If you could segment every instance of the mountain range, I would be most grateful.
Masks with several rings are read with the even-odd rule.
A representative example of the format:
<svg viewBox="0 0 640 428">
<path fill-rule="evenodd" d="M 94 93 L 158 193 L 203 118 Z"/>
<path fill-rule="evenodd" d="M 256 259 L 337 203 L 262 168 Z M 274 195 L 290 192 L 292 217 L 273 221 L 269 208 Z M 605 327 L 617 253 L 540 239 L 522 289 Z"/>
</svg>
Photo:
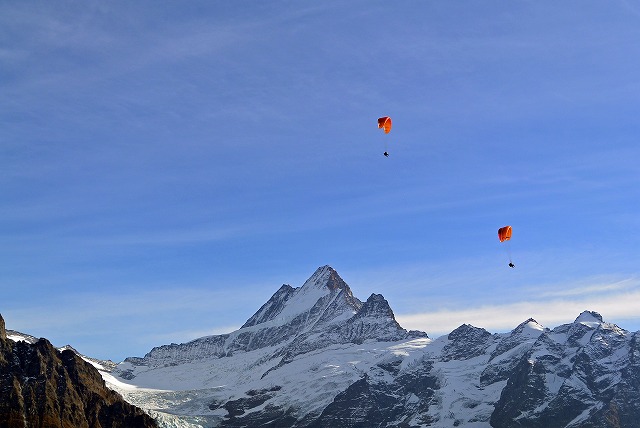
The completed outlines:
<svg viewBox="0 0 640 428">
<path fill-rule="evenodd" d="M 323 265 L 300 287 L 283 286 L 239 329 L 231 333 L 204 337 L 186 343 L 155 346 L 143 357 L 131 357 L 118 364 L 92 359 L 108 386 L 122 395 L 128 402 L 146 410 L 162 427 L 459 427 L 640 427 L 640 348 L 638 332 L 633 333 L 605 321 L 597 312 L 583 311 L 573 322 L 550 329 L 529 318 L 507 333 L 494 333 L 465 323 L 447 335 L 433 339 L 423 332 L 406 330 L 400 326 L 384 296 L 374 293 L 364 302 L 358 299 L 334 269 Z"/>
</svg>

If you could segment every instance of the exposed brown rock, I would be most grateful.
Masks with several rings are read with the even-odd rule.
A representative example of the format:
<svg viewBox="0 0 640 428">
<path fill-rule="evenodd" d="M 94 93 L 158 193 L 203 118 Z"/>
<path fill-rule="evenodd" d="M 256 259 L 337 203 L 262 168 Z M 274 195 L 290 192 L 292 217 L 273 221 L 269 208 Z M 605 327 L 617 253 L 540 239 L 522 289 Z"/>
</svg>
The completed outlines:
<svg viewBox="0 0 640 428">
<path fill-rule="evenodd" d="M 60 352 L 45 339 L 41 339 L 33 345 L 25 342 L 14 342 L 6 338 L 4 321 L 0 315 L 0 428 L 27 427 L 58 428 L 138 428 L 157 427 L 155 421 L 140 409 L 125 402 L 120 395 L 106 387 L 102 378 L 98 371 L 72 351 L 68 350 Z"/>
</svg>

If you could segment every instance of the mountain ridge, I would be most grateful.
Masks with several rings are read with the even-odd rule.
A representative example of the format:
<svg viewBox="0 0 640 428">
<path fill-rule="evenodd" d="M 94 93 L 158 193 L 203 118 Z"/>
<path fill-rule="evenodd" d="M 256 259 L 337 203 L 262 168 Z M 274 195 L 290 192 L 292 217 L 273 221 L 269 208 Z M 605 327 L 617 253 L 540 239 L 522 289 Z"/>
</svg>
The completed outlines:
<svg viewBox="0 0 640 428">
<path fill-rule="evenodd" d="M 364 303 L 355 297 L 348 286 L 330 266 L 322 266 L 299 288 L 283 285 L 239 329 L 228 334 L 200 338 L 186 343 L 157 346 L 143 357 L 131 357 L 114 367 L 103 366 L 101 372 L 105 382 L 132 403 L 144 408 L 165 428 L 236 427 L 256 426 L 277 428 L 300 427 L 472 427 L 601 428 L 638 426 L 640 403 L 640 332 L 632 333 L 606 321 L 598 312 L 584 311 L 571 322 L 547 329 L 531 317 L 506 333 L 495 333 L 464 323 L 447 335 L 432 339 L 424 332 L 405 330 L 397 321 L 384 296 L 373 292 Z"/>
<path fill-rule="evenodd" d="M 332 268 L 323 265 L 300 287 L 282 286 L 240 329 L 227 335 L 212 336 L 172 347 L 181 351 L 159 358 L 158 347 L 141 359 L 127 359 L 108 375 L 140 388 L 154 388 L 171 392 L 151 392 L 143 399 L 139 393 L 127 395 L 142 405 L 149 402 L 164 403 L 163 412 L 180 421 L 167 422 L 167 428 L 188 422 L 194 426 L 239 427 L 243 426 L 290 427 L 450 427 L 460 426 L 483 427 L 529 427 L 626 426 L 608 424 L 610 420 L 629 421 L 636 417 L 633 393 L 640 378 L 639 358 L 629 354 L 637 335 L 605 322 L 597 312 L 583 311 L 573 322 L 550 329 L 529 318 L 507 333 L 491 333 L 483 328 L 463 324 L 447 335 L 432 340 L 425 332 L 404 330 L 397 322 L 391 308 L 382 295 L 373 293 L 364 303 L 357 299 L 346 284 Z M 181 353 L 210 341 L 218 341 L 218 353 L 189 354 L 191 358 L 180 358 Z M 582 382 L 586 388 L 569 387 Z M 554 417 L 563 422 L 554 425 Z M 597 343 L 609 343 L 604 348 Z"/>
</svg>

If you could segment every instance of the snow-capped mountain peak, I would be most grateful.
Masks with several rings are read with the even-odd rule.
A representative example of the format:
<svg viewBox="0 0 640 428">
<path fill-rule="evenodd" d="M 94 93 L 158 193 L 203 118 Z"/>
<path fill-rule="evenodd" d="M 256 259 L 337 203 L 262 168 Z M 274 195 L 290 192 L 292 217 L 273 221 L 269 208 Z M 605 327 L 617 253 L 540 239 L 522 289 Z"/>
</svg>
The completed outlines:
<svg viewBox="0 0 640 428">
<path fill-rule="evenodd" d="M 280 325 L 288 323 L 301 314 L 311 311 L 317 312 L 316 305 L 327 306 L 338 299 L 344 301 L 351 309 L 351 316 L 359 310 L 362 304 L 359 300 L 355 299 L 349 287 L 333 268 L 326 265 L 317 269 L 314 273 L 301 287 L 293 288 L 288 285 L 283 285 L 241 328 L 255 326 L 270 321 Z"/>
<path fill-rule="evenodd" d="M 276 316 L 284 322 L 287 322 L 293 319 L 298 315 L 313 310 L 316 305 L 323 299 L 331 295 L 334 299 L 340 292 L 344 292 L 345 296 L 352 296 L 351 290 L 334 269 L 328 266 L 324 266 L 317 269 L 315 273 L 304 283 L 302 287 L 295 289 L 293 294 Z M 359 308 L 359 304 L 354 310 L 354 314 Z"/>
<path fill-rule="evenodd" d="M 528 320 L 522 323 L 511 332 L 523 338 L 536 338 L 546 329 L 533 318 L 529 318 Z"/>
<path fill-rule="evenodd" d="M 301 288 L 301 292 L 309 292 L 310 289 L 326 289 L 332 291 L 340 289 L 349 289 L 348 285 L 345 282 L 332 267 L 326 265 L 318 268 L 310 278 L 305 282 Z"/>
<path fill-rule="evenodd" d="M 323 339 L 322 343 L 342 343 L 350 341 L 362 341 L 369 338 L 378 340 L 383 332 L 386 338 L 391 330 L 407 333 L 395 321 L 391 312 L 392 324 L 375 322 L 358 323 L 359 329 L 348 329 L 346 321 L 358 314 L 364 303 L 354 297 L 349 287 L 330 266 L 322 266 L 300 287 L 294 288 L 285 284 L 238 330 L 225 335 L 209 336 L 194 340 L 189 343 L 165 345 L 154 348 L 143 358 L 129 357 L 126 362 L 139 366 L 143 365 L 155 367 L 170 363 L 183 362 L 214 357 L 219 358 L 233 355 L 238 352 L 249 352 L 260 349 L 271 348 L 275 354 L 292 356 L 316 346 L 310 338 L 323 332 L 333 332 Z M 135 376 L 134 372 L 127 368 L 122 375 L 128 377 Z M 388 327 L 383 331 L 378 327 L 383 324 Z"/>
<path fill-rule="evenodd" d="M 576 318 L 575 323 L 580 323 L 587 326 L 595 328 L 604 322 L 602 317 L 599 313 L 592 311 L 584 311 Z"/>
</svg>

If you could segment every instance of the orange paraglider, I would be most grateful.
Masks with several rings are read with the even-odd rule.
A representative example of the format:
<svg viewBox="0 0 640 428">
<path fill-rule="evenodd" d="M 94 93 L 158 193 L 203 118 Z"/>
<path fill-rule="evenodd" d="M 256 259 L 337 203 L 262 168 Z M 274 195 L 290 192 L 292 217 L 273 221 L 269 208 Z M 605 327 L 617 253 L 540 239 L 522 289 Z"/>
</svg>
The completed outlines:
<svg viewBox="0 0 640 428">
<path fill-rule="evenodd" d="M 510 240 L 512 236 L 512 226 L 505 226 L 498 229 L 498 236 L 500 243 L 505 242 Z M 508 266 L 511 268 L 515 268 L 515 265 L 512 260 L 511 255 L 510 247 L 510 243 L 508 243 L 505 248 L 508 254 L 509 262 Z"/>
<path fill-rule="evenodd" d="M 378 128 L 384 130 L 385 134 L 389 134 L 391 130 L 392 125 L 392 121 L 390 117 L 386 116 L 378 118 Z M 385 143 L 385 152 L 383 153 L 386 158 L 390 155 L 386 149 L 386 140 Z"/>
</svg>

